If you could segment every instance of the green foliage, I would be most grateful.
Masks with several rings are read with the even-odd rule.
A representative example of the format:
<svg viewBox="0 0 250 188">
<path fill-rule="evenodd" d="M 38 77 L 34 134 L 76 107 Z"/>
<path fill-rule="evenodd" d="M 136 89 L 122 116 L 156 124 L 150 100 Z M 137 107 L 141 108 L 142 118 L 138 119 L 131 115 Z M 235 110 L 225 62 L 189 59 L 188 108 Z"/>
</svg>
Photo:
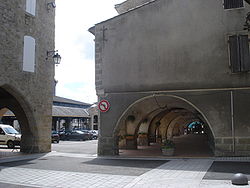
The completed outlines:
<svg viewBox="0 0 250 188">
<path fill-rule="evenodd" d="M 171 140 L 166 140 L 162 143 L 161 148 L 164 149 L 174 148 L 175 146 L 174 142 Z"/>
</svg>

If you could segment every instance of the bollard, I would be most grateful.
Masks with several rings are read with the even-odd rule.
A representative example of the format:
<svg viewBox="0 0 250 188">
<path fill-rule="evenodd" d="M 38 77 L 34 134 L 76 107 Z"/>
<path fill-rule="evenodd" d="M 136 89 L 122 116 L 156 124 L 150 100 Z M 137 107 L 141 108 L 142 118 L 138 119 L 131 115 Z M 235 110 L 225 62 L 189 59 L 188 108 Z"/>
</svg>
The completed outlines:
<svg viewBox="0 0 250 188">
<path fill-rule="evenodd" d="M 235 174 L 232 178 L 232 184 L 235 185 L 248 185 L 248 179 L 246 175 L 241 173 L 239 173 Z"/>
</svg>

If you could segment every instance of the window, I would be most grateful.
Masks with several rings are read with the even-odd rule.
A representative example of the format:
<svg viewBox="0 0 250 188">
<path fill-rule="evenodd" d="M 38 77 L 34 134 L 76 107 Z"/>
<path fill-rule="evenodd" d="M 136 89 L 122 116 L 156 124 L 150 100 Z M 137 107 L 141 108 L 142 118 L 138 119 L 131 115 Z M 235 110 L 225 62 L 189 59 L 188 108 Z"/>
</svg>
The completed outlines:
<svg viewBox="0 0 250 188">
<path fill-rule="evenodd" d="M 2 128 L 0 128 L 0 135 L 5 135 L 4 130 L 3 132 Z"/>
<path fill-rule="evenodd" d="M 34 72 L 35 68 L 35 39 L 33 37 L 29 36 L 24 36 L 24 41 L 23 58 L 23 71 L 32 72 Z"/>
<path fill-rule="evenodd" d="M 96 115 L 94 115 L 94 116 L 93 120 L 94 118 L 93 123 L 98 123 L 98 116 Z"/>
<path fill-rule="evenodd" d="M 243 0 L 224 0 L 223 6 L 224 4 L 224 9 L 229 9 L 240 8 L 244 7 L 244 5 Z"/>
<path fill-rule="evenodd" d="M 233 73 L 241 72 L 245 72 L 250 71 L 250 65 L 249 46 L 249 42 L 248 35 L 231 35 L 233 36 L 229 36 L 229 43 L 230 61 L 231 69 Z"/>
<path fill-rule="evenodd" d="M 35 16 L 36 10 L 36 0 L 26 0 L 26 12 L 30 13 L 31 15 Z"/>
</svg>

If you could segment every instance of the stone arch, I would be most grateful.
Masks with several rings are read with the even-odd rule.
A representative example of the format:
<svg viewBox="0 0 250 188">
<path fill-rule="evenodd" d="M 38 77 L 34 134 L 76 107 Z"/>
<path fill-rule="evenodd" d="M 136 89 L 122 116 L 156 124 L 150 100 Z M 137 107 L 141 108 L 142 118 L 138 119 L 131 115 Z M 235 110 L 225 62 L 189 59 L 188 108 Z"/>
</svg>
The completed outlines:
<svg viewBox="0 0 250 188">
<path fill-rule="evenodd" d="M 148 141 L 156 142 L 156 129 L 160 126 L 160 122 L 161 120 L 166 114 L 167 113 L 169 112 L 168 108 L 167 110 L 162 110 L 155 115 L 155 116 L 150 123 L 148 130 L 149 138 L 150 140 Z"/>
<path fill-rule="evenodd" d="M 36 126 L 35 127 L 36 123 L 34 116 L 32 112 L 32 109 L 29 104 L 21 94 L 21 93 L 14 88 L 9 85 L 4 85 L 0 87 L 0 110 L 5 111 L 6 108 L 10 110 L 14 113 L 17 118 L 20 125 L 22 135 L 21 144 L 21 152 L 31 153 L 36 152 L 38 151 L 37 144 L 36 142 L 38 130 Z"/>
<path fill-rule="evenodd" d="M 163 118 L 162 117 L 160 128 L 159 126 L 160 132 L 160 133 L 162 137 L 163 140 L 167 138 L 167 130 L 170 123 L 175 119 L 180 116 L 178 113 L 172 112 L 167 113 Z"/>
<path fill-rule="evenodd" d="M 2 117 L 8 110 L 8 108 L 4 108 L 0 109 L 0 117 Z"/>
<path fill-rule="evenodd" d="M 172 139 L 173 135 L 173 130 L 177 122 L 178 122 L 182 119 L 186 117 L 180 116 L 179 116 L 177 117 L 170 122 L 168 128 L 167 126 L 166 136 L 167 134 L 167 139 Z"/>
<path fill-rule="evenodd" d="M 162 129 L 160 133 L 166 137 L 167 130 L 172 120 L 173 121 L 178 117 L 183 116 L 185 110 L 194 114 L 198 113 L 205 119 L 207 124 L 211 130 L 211 133 L 214 135 L 213 131 L 207 118 L 198 107 L 193 104 L 189 101 L 184 98 L 175 95 L 163 94 L 151 95 L 142 98 L 130 104 L 127 108 L 118 119 L 114 128 L 113 131 L 114 145 L 118 145 L 117 141 L 117 137 L 121 128 L 121 125 L 131 112 L 135 112 L 138 109 L 140 117 L 138 117 L 137 128 L 142 120 L 154 111 L 157 112 L 150 122 L 149 131 L 148 131 L 151 135 L 156 127 L 154 124 L 158 120 L 160 120 Z M 163 124 L 165 120 L 163 120 L 165 116 L 173 116 L 165 121 L 166 126 L 164 128 Z M 115 146 L 113 147 L 118 149 L 120 148 Z M 114 153 L 118 153 L 116 150 Z M 170 126 L 174 126 L 174 122 L 173 125 Z"/>
</svg>

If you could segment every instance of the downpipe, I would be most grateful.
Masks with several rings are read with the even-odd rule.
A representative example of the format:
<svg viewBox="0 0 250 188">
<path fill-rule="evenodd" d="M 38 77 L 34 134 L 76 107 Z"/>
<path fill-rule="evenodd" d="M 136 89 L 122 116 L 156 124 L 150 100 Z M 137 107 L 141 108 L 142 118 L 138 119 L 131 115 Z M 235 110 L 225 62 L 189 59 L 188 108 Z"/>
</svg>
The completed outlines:
<svg viewBox="0 0 250 188">
<path fill-rule="evenodd" d="M 232 151 L 234 155 L 235 153 L 235 136 L 234 121 L 234 104 L 233 91 L 230 91 L 231 106 L 231 124 L 232 138 Z"/>
</svg>

